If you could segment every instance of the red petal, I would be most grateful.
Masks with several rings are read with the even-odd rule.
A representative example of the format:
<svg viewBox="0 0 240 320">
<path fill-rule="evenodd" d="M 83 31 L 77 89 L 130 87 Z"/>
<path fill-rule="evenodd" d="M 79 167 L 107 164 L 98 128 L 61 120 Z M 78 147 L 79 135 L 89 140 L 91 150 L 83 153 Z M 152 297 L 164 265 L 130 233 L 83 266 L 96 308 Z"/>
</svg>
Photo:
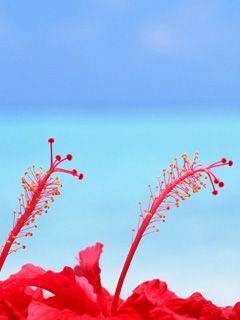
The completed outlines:
<svg viewBox="0 0 240 320">
<path fill-rule="evenodd" d="M 196 293 L 186 299 L 182 299 L 178 297 L 172 292 L 168 290 L 166 283 L 157 280 L 153 280 L 148 282 L 145 282 L 136 288 L 133 293 L 128 299 L 121 309 L 131 306 L 145 318 L 150 320 L 165 319 L 187 320 L 191 319 L 212 320 L 222 320 L 222 310 L 207 300 L 203 298 L 201 294 Z"/>
<path fill-rule="evenodd" d="M 103 319 L 110 320 L 144 320 L 132 310 L 131 311 L 130 309 L 128 313 L 124 313 L 118 314 L 112 317 L 105 317 L 101 315 L 94 317 L 91 316 L 86 314 L 82 315 L 78 315 L 70 310 L 66 309 L 62 309 L 62 310 L 49 306 L 46 304 L 39 302 L 32 302 L 30 306 L 29 305 L 28 316 L 27 320 L 37 320 L 41 319 L 48 320 L 105 320 Z"/>
<path fill-rule="evenodd" d="M 59 309 L 49 306 L 46 304 L 39 302 L 34 302 L 29 306 L 28 313 L 28 320 L 37 320 L 41 319 L 48 320 L 65 320 L 69 319 L 74 320 L 80 320 L 82 317 L 78 315 L 74 312 L 70 310 L 64 309 Z"/>
<path fill-rule="evenodd" d="M 44 275 L 38 276 L 33 280 L 35 281 L 28 282 L 28 285 L 35 286 L 42 288 L 54 294 L 55 296 L 48 299 L 50 300 L 63 308 L 67 308 L 76 312 L 80 314 L 87 313 L 91 315 L 95 315 L 99 314 L 99 308 L 96 303 L 95 300 L 96 297 L 91 294 L 88 287 L 88 283 L 80 283 L 76 280 L 74 271 L 69 267 L 65 267 L 62 272 L 56 273 L 51 271 L 47 271 Z"/>
<path fill-rule="evenodd" d="M 25 290 L 22 288 L 13 287 L 15 288 L 8 288 L 6 289 L 0 288 L 0 319 L 14 319 L 25 320 L 27 315 L 27 311 L 28 307 L 32 300 L 32 295 L 33 295 L 35 291 L 29 288 L 32 291 L 25 294 Z"/>
<path fill-rule="evenodd" d="M 93 287 L 96 293 L 100 291 L 102 287 L 101 285 L 101 281 L 100 276 L 101 270 L 99 266 L 99 262 L 100 256 L 102 252 L 103 244 L 99 243 L 95 243 L 97 244 L 94 246 L 89 247 L 79 252 L 79 265 L 78 265 L 74 268 L 75 272 L 78 276 L 83 276 L 88 279 L 89 282 Z"/>
<path fill-rule="evenodd" d="M 40 275 L 45 274 L 45 270 L 40 267 L 35 266 L 31 264 L 27 264 L 23 266 L 20 271 L 15 274 L 11 275 L 9 278 L 4 281 L 2 281 L 0 282 L 0 286 L 6 288 L 10 286 L 16 286 L 16 288 L 19 284 L 19 281 L 22 281 L 22 279 L 30 279 L 34 278 L 38 275 Z"/>
<path fill-rule="evenodd" d="M 199 293 L 193 293 L 189 298 L 185 299 L 181 299 L 179 298 L 174 301 L 169 301 L 166 306 L 178 314 L 182 314 L 190 316 L 194 318 L 199 318 L 205 320 L 222 320 L 222 312 L 221 308 L 218 307 L 214 305 L 211 301 L 207 300 Z"/>
<path fill-rule="evenodd" d="M 240 302 L 238 302 L 238 304 L 237 302 L 233 308 L 232 307 L 232 311 L 229 315 L 229 318 L 226 319 L 237 320 L 239 320 L 240 318 Z"/>
<path fill-rule="evenodd" d="M 102 254 L 103 244 L 97 242 L 96 245 L 87 248 L 79 252 L 79 264 L 74 269 L 77 276 L 81 277 L 85 277 L 93 287 L 94 291 L 97 295 L 97 301 L 102 313 L 107 316 L 109 313 L 112 301 L 112 298 L 108 292 L 108 291 L 103 288 L 101 284 L 101 280 L 100 276 L 101 270 L 99 266 L 99 262 L 101 254 Z"/>
<path fill-rule="evenodd" d="M 91 315 L 97 315 L 100 311 L 96 301 L 96 296 L 91 292 L 91 288 L 87 281 L 81 281 L 77 280 L 73 269 L 66 267 L 61 272 L 57 273 L 50 271 L 45 272 L 43 269 L 31 265 L 27 265 L 22 268 L 22 270 L 5 281 L 1 281 L 2 288 L 25 288 L 29 286 L 32 286 L 44 289 L 54 294 L 54 297 L 48 298 L 47 300 L 61 308 L 67 308 L 80 314 L 87 313 Z"/>
</svg>

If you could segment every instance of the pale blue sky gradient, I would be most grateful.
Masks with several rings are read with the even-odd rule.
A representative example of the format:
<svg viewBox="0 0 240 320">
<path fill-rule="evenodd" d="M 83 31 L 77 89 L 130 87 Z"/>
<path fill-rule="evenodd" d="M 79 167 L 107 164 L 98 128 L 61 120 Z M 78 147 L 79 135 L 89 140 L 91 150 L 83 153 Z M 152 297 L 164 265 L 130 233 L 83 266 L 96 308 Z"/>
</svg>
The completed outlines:
<svg viewBox="0 0 240 320">
<path fill-rule="evenodd" d="M 148 185 L 174 157 L 186 152 L 191 156 L 198 150 L 205 165 L 224 156 L 234 159 L 234 168 L 221 168 L 217 171 L 226 184 L 218 197 L 212 197 L 210 188 L 186 201 L 178 210 L 170 210 L 166 225 L 160 225 L 160 233 L 146 237 L 140 247 L 125 283 L 123 293 L 126 297 L 134 287 L 144 280 L 158 278 L 167 281 L 172 290 L 184 297 L 198 290 L 218 304 L 232 304 L 240 299 L 239 249 L 240 245 L 239 187 L 240 95 L 239 85 L 240 63 L 240 1 L 168 1 L 89 0 L 31 1 L 11 2 L 3 0 L 0 5 L 0 82 L 1 210 L 1 239 L 3 243 L 11 224 L 11 211 L 18 206 L 17 198 L 21 190 L 20 177 L 30 163 L 48 168 L 49 160 L 47 138 L 56 138 L 56 153 L 74 153 L 73 165 L 85 173 L 86 179 L 81 182 L 69 176 L 61 177 L 64 186 L 61 196 L 55 202 L 48 215 L 39 219 L 39 227 L 31 241 L 26 241 L 27 250 L 10 256 L 1 275 L 2 279 L 19 269 L 22 264 L 29 262 L 59 271 L 65 265 L 74 265 L 78 251 L 98 241 L 104 242 L 105 247 L 101 262 L 103 283 L 112 292 L 131 241 L 131 229 L 136 226 L 138 218 L 138 201 L 148 202 Z"/>
</svg>

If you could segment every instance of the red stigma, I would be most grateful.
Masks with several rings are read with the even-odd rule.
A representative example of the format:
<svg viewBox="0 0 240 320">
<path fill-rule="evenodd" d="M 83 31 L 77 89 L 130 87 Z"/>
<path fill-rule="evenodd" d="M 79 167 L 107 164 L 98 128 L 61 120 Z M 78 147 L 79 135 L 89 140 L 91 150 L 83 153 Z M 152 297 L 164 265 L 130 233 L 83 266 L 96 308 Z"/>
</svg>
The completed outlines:
<svg viewBox="0 0 240 320">
<path fill-rule="evenodd" d="M 60 155 L 56 155 L 56 160 L 59 161 L 61 160 L 61 156 Z"/>
<path fill-rule="evenodd" d="M 228 165 L 231 166 L 233 165 L 233 161 L 231 160 L 229 160 Z"/>
<path fill-rule="evenodd" d="M 216 190 L 215 190 L 211 193 L 214 195 L 218 195 L 218 191 Z"/>
<path fill-rule="evenodd" d="M 73 157 L 71 154 L 69 154 L 66 156 L 67 160 L 71 161 Z"/>
<path fill-rule="evenodd" d="M 78 170 L 74 169 L 73 168 L 72 173 L 75 177 L 77 175 L 77 171 Z"/>
<path fill-rule="evenodd" d="M 80 173 L 78 177 L 79 177 L 79 180 L 82 180 L 84 178 L 84 174 L 82 173 Z"/>
<path fill-rule="evenodd" d="M 224 186 L 224 182 L 220 181 L 219 183 L 219 187 L 223 187 Z"/>
<path fill-rule="evenodd" d="M 53 138 L 49 138 L 48 141 L 50 144 L 54 143 L 54 139 Z"/>
<path fill-rule="evenodd" d="M 222 158 L 221 161 L 221 162 L 225 164 L 227 161 L 227 159 L 226 158 Z"/>
<path fill-rule="evenodd" d="M 214 180 L 215 185 L 216 184 L 220 183 L 219 182 L 219 181 L 216 177 Z"/>
</svg>

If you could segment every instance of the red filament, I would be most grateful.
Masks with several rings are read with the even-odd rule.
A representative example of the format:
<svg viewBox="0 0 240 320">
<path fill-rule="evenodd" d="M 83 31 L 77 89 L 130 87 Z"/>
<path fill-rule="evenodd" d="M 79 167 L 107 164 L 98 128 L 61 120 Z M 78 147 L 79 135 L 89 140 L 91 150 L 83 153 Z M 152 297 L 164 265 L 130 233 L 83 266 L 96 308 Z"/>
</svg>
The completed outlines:
<svg viewBox="0 0 240 320">
<path fill-rule="evenodd" d="M 79 180 L 82 180 L 84 178 L 84 174 L 82 173 L 80 173 L 78 177 L 79 177 Z"/>
<path fill-rule="evenodd" d="M 5 245 L 4 245 L 0 255 L 0 271 L 9 253 L 15 252 L 22 248 L 25 249 L 26 245 L 21 245 L 21 241 L 16 240 L 25 237 L 30 237 L 34 234 L 30 231 L 37 227 L 35 219 L 45 213 L 47 213 L 50 207 L 50 203 L 54 202 L 55 196 L 60 195 L 59 189 L 62 185 L 57 177 L 53 177 L 53 174 L 59 172 L 77 176 L 77 169 L 69 170 L 59 167 L 60 164 L 67 160 L 72 160 L 72 155 L 68 154 L 63 160 L 59 154 L 54 158 L 57 159 L 53 162 L 52 144 L 54 143 L 54 138 L 49 138 L 48 141 L 50 144 L 50 168 L 44 173 L 41 167 L 38 171 L 35 166 L 29 167 L 22 178 L 22 182 L 23 192 L 18 199 L 19 203 L 19 209 L 13 212 L 13 227 L 8 236 Z M 14 246 L 12 250 L 10 250 L 12 246 Z"/>
<path fill-rule="evenodd" d="M 178 162 L 178 158 L 174 158 L 175 162 L 170 164 L 170 169 L 163 169 L 163 173 L 162 177 L 157 177 L 158 185 L 153 189 L 149 184 L 150 196 L 150 201 L 147 209 L 141 210 L 139 217 L 139 223 L 128 254 L 117 284 L 111 308 L 111 313 L 114 314 L 118 308 L 119 298 L 125 278 L 135 253 L 142 238 L 146 235 L 153 232 L 158 232 L 159 230 L 155 225 L 156 222 L 165 222 L 165 215 L 162 214 L 163 211 L 168 211 L 173 206 L 179 207 L 180 200 L 184 200 L 190 197 L 192 193 L 198 192 L 202 187 L 206 189 L 205 179 L 209 179 L 213 189 L 212 194 L 217 196 L 218 192 L 213 184 L 218 184 L 219 187 L 223 187 L 223 182 L 218 179 L 212 171 L 213 169 L 218 167 L 232 164 L 232 162 L 228 161 L 224 158 L 205 167 L 197 162 L 199 154 L 196 152 L 193 161 L 191 161 L 186 154 L 182 154 L 183 163 L 182 167 L 179 167 Z"/>
</svg>

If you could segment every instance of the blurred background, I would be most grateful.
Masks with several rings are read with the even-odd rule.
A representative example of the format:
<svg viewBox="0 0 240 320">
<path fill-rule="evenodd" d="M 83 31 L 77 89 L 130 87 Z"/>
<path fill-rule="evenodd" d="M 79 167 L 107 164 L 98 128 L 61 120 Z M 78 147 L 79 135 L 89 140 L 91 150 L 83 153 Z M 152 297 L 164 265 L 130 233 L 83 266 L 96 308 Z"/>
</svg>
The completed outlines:
<svg viewBox="0 0 240 320">
<path fill-rule="evenodd" d="M 239 84 L 240 62 L 240 3 L 227 1 L 181 1 L 89 0 L 31 1 L 11 2 L 3 0 L 0 4 L 0 110 L 1 184 L 0 239 L 3 244 L 12 224 L 12 210 L 18 207 L 17 197 L 21 192 L 21 176 L 28 166 L 34 163 L 47 169 L 49 164 L 49 149 L 47 138 L 55 137 L 54 152 L 62 154 L 72 153 L 74 157 L 68 168 L 77 167 L 87 177 L 83 182 L 68 176 L 60 176 L 63 183 L 62 194 L 53 205 L 48 215 L 41 217 L 33 239 L 26 239 L 27 250 L 9 256 L 1 275 L 2 280 L 25 264 L 30 262 L 48 269 L 61 270 L 64 265 L 74 266 L 78 251 L 100 240 L 105 246 L 101 261 L 103 283 L 112 293 L 131 242 L 131 229 L 137 226 L 140 199 L 146 206 L 149 200 L 147 184 L 155 184 L 155 178 L 175 157 L 186 151 L 190 157 L 199 150 L 202 163 L 207 165 L 225 156 L 234 160 L 235 167 L 219 168 L 216 172 L 226 184 L 217 197 L 212 196 L 210 187 L 184 202 L 180 208 L 170 210 L 166 224 L 159 224 L 160 232 L 144 238 L 133 262 L 124 286 L 123 298 L 142 281 L 158 278 L 167 282 L 170 288 L 183 298 L 198 290 L 207 298 L 220 305 L 233 304 L 240 299 L 239 249 L 240 245 L 239 225 L 239 181 L 240 95 Z"/>
</svg>

